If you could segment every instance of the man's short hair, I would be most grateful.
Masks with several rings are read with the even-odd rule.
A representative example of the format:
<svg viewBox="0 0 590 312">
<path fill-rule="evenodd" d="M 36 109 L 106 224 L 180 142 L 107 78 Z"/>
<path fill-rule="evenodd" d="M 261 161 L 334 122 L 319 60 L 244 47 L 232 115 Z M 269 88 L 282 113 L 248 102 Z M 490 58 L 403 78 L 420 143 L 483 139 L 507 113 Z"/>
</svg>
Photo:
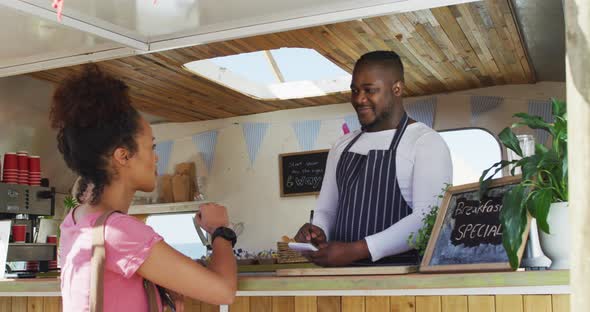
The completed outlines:
<svg viewBox="0 0 590 312">
<path fill-rule="evenodd" d="M 355 67 L 362 65 L 373 64 L 378 64 L 383 66 L 387 68 L 393 72 L 395 76 L 399 75 L 401 80 L 404 81 L 404 72 L 403 65 L 401 59 L 398 54 L 392 51 L 373 51 L 365 54 L 360 57 L 356 62 Z"/>
</svg>

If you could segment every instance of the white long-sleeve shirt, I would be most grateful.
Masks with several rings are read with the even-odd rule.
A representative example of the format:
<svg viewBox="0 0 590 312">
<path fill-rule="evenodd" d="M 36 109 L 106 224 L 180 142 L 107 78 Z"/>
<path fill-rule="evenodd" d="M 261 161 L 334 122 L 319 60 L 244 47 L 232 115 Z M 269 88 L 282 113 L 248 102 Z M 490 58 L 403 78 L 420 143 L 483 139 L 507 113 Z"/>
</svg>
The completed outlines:
<svg viewBox="0 0 590 312">
<path fill-rule="evenodd" d="M 373 261 L 410 250 L 407 241 L 409 234 L 417 231 L 421 228 L 423 215 L 428 213 L 431 207 L 439 204 L 438 196 L 447 183 L 452 183 L 452 164 L 449 149 L 440 135 L 435 131 L 422 123 L 416 122 L 408 126 L 399 143 L 396 156 L 396 173 L 399 187 L 406 202 L 413 209 L 412 213 L 383 231 L 366 237 L 367 245 Z M 359 135 L 359 130 L 339 138 L 329 153 L 323 181 L 314 216 L 314 225 L 318 226 L 323 229 L 329 240 L 334 229 L 338 207 L 338 190 L 336 180 L 336 167 L 343 151 L 353 138 Z M 355 153 L 367 155 L 369 150 L 388 150 L 396 129 L 377 132 L 368 132 L 363 134 L 348 151 Z"/>
</svg>

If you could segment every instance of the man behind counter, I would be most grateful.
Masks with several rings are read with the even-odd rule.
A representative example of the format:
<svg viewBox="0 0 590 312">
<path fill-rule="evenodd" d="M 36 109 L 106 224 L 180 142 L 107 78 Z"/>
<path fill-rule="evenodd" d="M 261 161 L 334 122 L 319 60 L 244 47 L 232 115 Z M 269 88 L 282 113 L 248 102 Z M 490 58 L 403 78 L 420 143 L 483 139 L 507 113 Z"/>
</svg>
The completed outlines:
<svg viewBox="0 0 590 312">
<path fill-rule="evenodd" d="M 404 89 L 404 75 L 402 61 L 396 53 L 389 51 L 374 51 L 363 55 L 356 63 L 353 71 L 351 87 L 351 101 L 363 130 L 353 132 L 338 139 L 329 153 L 323 183 L 317 204 L 313 225 L 304 224 L 294 238 L 299 242 L 311 242 L 320 249 L 315 252 L 305 252 L 305 256 L 316 264 L 323 266 L 344 266 L 360 261 L 387 262 L 387 257 L 404 253 L 411 250 L 407 243 L 407 236 L 421 227 L 421 219 L 437 201 L 437 196 L 443 187 L 452 180 L 452 165 L 449 150 L 441 136 L 429 127 L 408 117 L 402 103 L 402 96 Z"/>
</svg>

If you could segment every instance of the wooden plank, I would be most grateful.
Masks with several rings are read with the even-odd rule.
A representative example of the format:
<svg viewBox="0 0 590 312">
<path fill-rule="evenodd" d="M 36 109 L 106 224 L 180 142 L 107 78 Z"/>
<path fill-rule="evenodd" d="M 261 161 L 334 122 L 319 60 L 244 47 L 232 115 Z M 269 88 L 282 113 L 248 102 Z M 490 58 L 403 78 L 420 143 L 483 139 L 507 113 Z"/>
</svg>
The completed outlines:
<svg viewBox="0 0 590 312">
<path fill-rule="evenodd" d="M 214 305 L 203 302 L 201 302 L 200 307 L 200 312 L 219 312 L 220 306 L 218 305 Z"/>
<path fill-rule="evenodd" d="M 368 311 L 370 310 L 366 310 L 365 299 L 365 297 L 359 296 L 343 296 L 341 300 L 341 311 L 344 312 L 363 312 Z"/>
<path fill-rule="evenodd" d="M 294 312 L 294 297 L 272 297 L 272 311 L 275 312 Z"/>
<path fill-rule="evenodd" d="M 441 297 L 439 296 L 417 296 L 416 299 L 416 312 L 441 312 Z"/>
<path fill-rule="evenodd" d="M 0 297 L 0 311 L 12 312 L 12 297 Z"/>
<path fill-rule="evenodd" d="M 467 296 L 443 296 L 441 299 L 442 312 L 467 312 L 469 311 L 468 306 L 468 300 Z"/>
<path fill-rule="evenodd" d="M 524 312 L 552 312 L 552 299 L 551 295 L 527 295 L 523 296 L 524 302 Z"/>
<path fill-rule="evenodd" d="M 396 275 L 413 273 L 417 271 L 417 266 L 384 266 L 382 267 L 354 267 L 332 268 L 304 268 L 282 269 L 276 271 L 276 276 L 338 276 L 345 275 L 349 276 L 356 275 Z"/>
<path fill-rule="evenodd" d="M 264 296 L 266 297 L 250 297 L 250 311 L 254 312 L 272 312 L 272 308 L 273 304 L 272 301 L 272 297 L 268 297 Z"/>
<path fill-rule="evenodd" d="M 229 312 L 250 312 L 250 297 L 247 297 L 237 296 L 233 304 L 229 306 Z"/>
<path fill-rule="evenodd" d="M 294 301 L 295 307 L 295 312 L 317 312 L 317 308 L 318 304 L 317 301 L 317 297 L 313 296 L 296 296 Z"/>
<path fill-rule="evenodd" d="M 27 312 L 43 312 L 44 303 L 43 301 L 43 297 L 27 297 Z"/>
<path fill-rule="evenodd" d="M 390 298 L 385 296 L 369 296 L 365 298 L 366 312 L 390 312 L 391 308 L 390 302 Z"/>
<path fill-rule="evenodd" d="M 12 297 L 12 312 L 22 312 L 27 311 L 27 297 Z"/>
<path fill-rule="evenodd" d="M 571 311 L 570 306 L 570 295 L 552 295 L 552 312 L 569 312 Z"/>
<path fill-rule="evenodd" d="M 495 312 L 495 297 L 493 296 L 469 296 L 468 299 L 468 303 L 469 311 L 488 312 Z"/>
<path fill-rule="evenodd" d="M 62 298 L 60 297 L 44 297 L 43 300 L 43 311 L 46 312 L 61 312 L 62 310 Z M 1 308 L 0 311 L 4 311 Z"/>
<path fill-rule="evenodd" d="M 496 307 L 496 312 L 523 312 L 523 299 L 521 295 L 497 295 L 495 299 Z"/>
<path fill-rule="evenodd" d="M 319 312 L 340 312 L 341 310 L 341 297 L 333 296 L 321 296 L 323 297 L 318 297 L 317 302 L 318 303 L 317 310 Z"/>
<path fill-rule="evenodd" d="M 175 121 L 209 120 L 300 107 L 341 103 L 341 96 L 337 94 L 309 99 L 269 100 L 256 99 L 193 74 L 182 68 L 185 63 L 221 56 L 287 47 L 299 47 L 313 49 L 345 70 L 351 72 L 355 62 L 362 54 L 372 50 L 383 49 L 396 51 L 402 58 L 406 69 L 406 95 L 421 95 L 508 83 L 534 82 L 534 70 L 531 65 L 508 0 L 488 0 L 418 11 L 393 14 L 231 40 L 99 62 L 100 66 L 107 68 L 107 72 L 123 79 L 130 87 L 129 93 L 134 105 L 143 111 Z M 54 82 L 59 82 L 72 73 L 78 72 L 84 67 L 77 65 L 30 74 L 37 78 Z"/>
<path fill-rule="evenodd" d="M 201 302 L 199 301 L 185 296 L 184 298 L 185 310 L 187 312 L 201 312 Z"/>
<path fill-rule="evenodd" d="M 415 312 L 416 310 L 416 297 L 412 296 L 392 296 L 391 298 L 390 296 L 391 311 L 394 312 Z"/>
</svg>

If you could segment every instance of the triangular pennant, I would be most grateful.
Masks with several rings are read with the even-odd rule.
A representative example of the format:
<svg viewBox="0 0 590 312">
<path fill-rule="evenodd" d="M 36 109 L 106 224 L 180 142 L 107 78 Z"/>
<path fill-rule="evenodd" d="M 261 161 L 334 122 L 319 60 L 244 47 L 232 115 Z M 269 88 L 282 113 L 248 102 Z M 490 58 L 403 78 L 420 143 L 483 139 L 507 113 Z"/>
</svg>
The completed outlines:
<svg viewBox="0 0 590 312">
<path fill-rule="evenodd" d="M 494 109 L 500 105 L 503 101 L 503 97 L 487 96 L 471 96 L 470 100 L 471 108 L 471 125 L 477 125 L 479 117 L 484 114 Z"/>
<path fill-rule="evenodd" d="M 544 121 L 549 123 L 553 122 L 552 109 L 551 101 L 547 100 L 530 100 L 528 104 L 528 114 L 541 117 Z M 545 144 L 550 134 L 546 131 L 541 129 L 534 129 L 534 135 L 537 143 L 541 144 Z"/>
<path fill-rule="evenodd" d="M 357 114 L 354 115 L 348 115 L 344 117 L 344 119 L 347 125 L 350 132 L 353 132 L 362 128 L 361 127 Z"/>
<path fill-rule="evenodd" d="M 292 125 L 296 135 L 299 142 L 300 147 L 302 151 L 306 151 L 313 150 L 318 137 L 321 124 L 321 121 L 317 120 L 306 120 L 304 121 L 294 122 Z"/>
<path fill-rule="evenodd" d="M 170 141 L 157 142 L 155 150 L 157 157 L 158 155 L 157 171 L 158 175 L 163 175 L 167 173 L 169 163 L 174 142 L 175 141 L 169 140 Z"/>
<path fill-rule="evenodd" d="M 211 172 L 212 167 L 215 154 L 215 149 L 217 141 L 217 137 L 218 131 L 216 130 L 206 132 L 197 134 L 193 136 L 193 141 L 194 143 L 202 154 L 208 169 L 208 172 Z"/>
<path fill-rule="evenodd" d="M 423 123 L 427 125 L 431 128 L 433 128 L 433 126 L 435 115 L 436 101 L 436 97 L 432 97 L 430 98 L 422 99 L 407 105 L 406 109 L 408 116 L 415 120 Z"/>
<path fill-rule="evenodd" d="M 255 160 L 267 131 L 271 123 L 244 123 L 242 126 L 244 138 L 246 142 L 251 167 L 253 167 Z"/>
</svg>

